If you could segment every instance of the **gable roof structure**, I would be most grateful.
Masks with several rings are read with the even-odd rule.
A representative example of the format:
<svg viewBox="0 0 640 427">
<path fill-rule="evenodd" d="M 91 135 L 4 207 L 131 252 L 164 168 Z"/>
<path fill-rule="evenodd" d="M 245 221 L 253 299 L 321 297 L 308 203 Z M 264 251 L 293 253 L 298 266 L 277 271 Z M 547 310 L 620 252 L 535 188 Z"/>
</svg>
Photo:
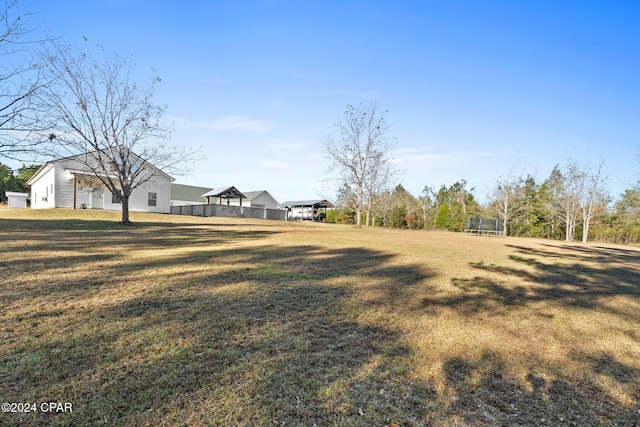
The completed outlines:
<svg viewBox="0 0 640 427">
<path fill-rule="evenodd" d="M 50 161 L 45 163 L 27 180 L 26 184 L 30 186 L 39 179 L 43 175 L 47 172 L 52 168 L 54 167 L 54 165 L 55 161 Z"/>
<path fill-rule="evenodd" d="M 265 197 L 271 200 L 275 206 L 279 205 L 279 203 L 275 197 L 270 193 L 266 190 L 261 190 L 257 191 L 254 191 L 244 192 L 245 196 L 253 203 L 254 200 L 261 197 L 264 199 Z"/>
<path fill-rule="evenodd" d="M 201 195 L 207 199 L 207 204 L 209 204 L 211 199 L 217 198 L 221 201 L 223 199 L 240 199 L 240 205 L 242 205 L 242 199 L 248 198 L 234 186 L 230 186 L 226 187 L 221 187 L 215 188 Z"/>
<path fill-rule="evenodd" d="M 243 193 L 246 197 L 248 200 L 252 200 L 264 193 L 266 193 L 266 190 L 261 190 L 263 191 L 253 191 L 243 192 Z"/>
<path fill-rule="evenodd" d="M 171 183 L 171 200 L 175 200 L 206 203 L 206 197 L 203 197 L 203 194 L 208 192 L 212 190 L 211 188 L 186 185 L 182 184 Z"/>
<path fill-rule="evenodd" d="M 97 151 L 89 153 L 82 153 L 48 161 L 39 168 L 26 183 L 27 185 L 31 185 L 39 179 L 47 171 L 52 168 L 54 164 L 64 162 L 75 162 L 74 167 L 64 168 L 73 175 L 79 175 L 96 176 L 96 174 L 90 167 L 85 164 L 86 160 L 82 159 L 83 156 L 87 156 L 93 153 L 97 153 Z M 131 151 L 131 154 L 140 160 L 139 167 L 148 167 L 167 178 L 171 182 L 175 180 L 175 179 L 149 162 L 143 159 Z M 114 178 L 115 174 L 108 177 Z"/>
</svg>

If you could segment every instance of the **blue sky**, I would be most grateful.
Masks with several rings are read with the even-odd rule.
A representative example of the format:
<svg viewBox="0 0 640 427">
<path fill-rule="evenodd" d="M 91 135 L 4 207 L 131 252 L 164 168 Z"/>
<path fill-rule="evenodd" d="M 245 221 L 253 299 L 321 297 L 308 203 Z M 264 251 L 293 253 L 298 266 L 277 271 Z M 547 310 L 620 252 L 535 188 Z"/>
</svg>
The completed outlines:
<svg viewBox="0 0 640 427">
<path fill-rule="evenodd" d="M 497 179 L 513 169 L 545 180 L 554 165 L 570 158 L 595 165 L 602 161 L 614 197 L 640 177 L 640 8 L 640 2 L 540 1 L 187 1 L 120 1 L 31 0 L 32 24 L 62 37 L 63 42 L 81 46 L 103 45 L 107 51 L 134 58 L 141 83 L 154 73 L 163 78 L 155 100 L 168 106 L 166 118 L 175 122 L 174 144 L 202 148 L 207 159 L 199 162 L 190 176 L 176 178 L 178 183 L 213 187 L 234 185 L 242 191 L 267 190 L 281 201 L 335 196 L 328 161 L 323 154 L 323 143 L 348 105 L 375 101 L 392 125 L 389 136 L 398 140 L 392 157 L 402 173 L 398 180 L 417 197 L 425 185 L 438 187 L 464 178 L 483 201 Z"/>
</svg>

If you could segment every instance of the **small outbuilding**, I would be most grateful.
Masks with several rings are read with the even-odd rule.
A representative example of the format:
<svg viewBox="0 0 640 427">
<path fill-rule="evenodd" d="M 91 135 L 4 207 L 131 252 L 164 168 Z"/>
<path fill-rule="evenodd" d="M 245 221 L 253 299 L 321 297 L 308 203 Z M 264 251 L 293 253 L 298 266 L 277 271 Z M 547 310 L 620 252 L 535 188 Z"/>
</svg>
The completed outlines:
<svg viewBox="0 0 640 427">
<path fill-rule="evenodd" d="M 29 193 L 11 192 L 7 191 L 5 194 L 8 200 L 8 208 L 27 208 L 27 200 L 29 197 Z"/>
</svg>

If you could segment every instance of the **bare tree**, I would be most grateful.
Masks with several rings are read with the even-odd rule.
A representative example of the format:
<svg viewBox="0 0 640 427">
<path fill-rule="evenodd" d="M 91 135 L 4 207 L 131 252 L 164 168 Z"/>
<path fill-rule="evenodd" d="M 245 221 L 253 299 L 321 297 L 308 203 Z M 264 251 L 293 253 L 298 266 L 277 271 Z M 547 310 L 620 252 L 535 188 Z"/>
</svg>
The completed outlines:
<svg viewBox="0 0 640 427">
<path fill-rule="evenodd" d="M 372 159 L 371 171 L 369 180 L 365 183 L 366 195 L 366 202 L 365 206 L 366 222 L 367 227 L 375 225 L 376 210 L 380 208 L 385 199 L 382 195 L 388 190 L 396 171 L 391 165 L 389 157 L 385 156 L 374 156 Z"/>
<path fill-rule="evenodd" d="M 379 223 L 383 226 L 387 226 L 389 221 L 389 217 L 391 212 L 393 208 L 392 195 L 390 190 L 384 190 L 384 191 L 377 193 L 374 198 L 369 202 L 373 205 L 372 212 L 372 225 L 374 228 L 376 223 Z"/>
<path fill-rule="evenodd" d="M 132 65 L 116 56 L 103 62 L 97 61 L 82 53 L 73 53 L 70 49 L 54 45 L 46 56 L 46 70 L 57 83 L 38 94 L 39 105 L 50 113 L 49 119 L 54 125 L 46 135 L 58 152 L 62 151 L 75 156 L 92 175 L 103 184 L 120 200 L 122 208 L 122 224 L 129 224 L 129 198 L 135 188 L 144 186 L 160 174 L 180 174 L 189 160 L 193 160 L 196 153 L 169 144 L 171 126 L 163 121 L 164 106 L 159 106 L 153 103 L 154 90 L 160 79 L 154 77 L 148 87 L 140 88 L 131 78 Z"/>
<path fill-rule="evenodd" d="M 547 181 L 551 193 L 551 209 L 554 215 L 558 216 L 565 225 L 565 241 L 574 241 L 576 225 L 583 220 L 583 241 L 587 241 L 589 224 L 593 216 L 599 199 L 605 194 L 602 186 L 603 180 L 601 173 L 602 163 L 594 175 L 588 173 L 589 166 L 582 165 L 574 160 L 568 160 L 563 171 L 556 165 Z"/>
<path fill-rule="evenodd" d="M 34 130 L 38 129 L 41 122 L 36 116 L 35 108 L 32 101 L 36 92 L 46 84 L 40 72 L 40 67 L 37 62 L 33 60 L 34 54 L 31 48 L 41 41 L 30 38 L 31 30 L 27 24 L 27 19 L 31 14 L 27 12 L 19 12 L 18 7 L 18 1 L 6 1 L 0 13 L 0 156 L 16 160 L 23 160 L 27 157 L 33 160 L 39 146 L 37 142 L 29 137 Z"/>
<path fill-rule="evenodd" d="M 551 191 L 551 209 L 555 215 L 559 217 L 565 226 L 565 241 L 575 241 L 575 228 L 580 216 L 581 206 L 581 199 L 584 189 L 584 183 L 585 179 L 582 172 L 574 162 L 570 162 L 567 166 L 567 170 L 563 172 L 558 166 L 554 168 L 549 179 Z"/>
<path fill-rule="evenodd" d="M 596 213 L 604 209 L 608 201 L 608 195 L 604 185 L 606 179 L 602 174 L 603 163 L 601 162 L 596 171 L 592 174 L 586 173 L 587 167 L 584 168 L 585 186 L 582 198 L 582 213 L 583 225 L 582 242 L 586 243 L 588 239 L 589 228 L 591 221 Z"/>
<path fill-rule="evenodd" d="M 351 219 L 352 214 L 355 210 L 356 202 L 355 203 L 356 198 L 355 194 L 352 189 L 347 183 L 343 183 L 343 184 L 338 190 L 336 196 L 336 205 L 341 211 L 341 221 L 347 221 L 352 224 Z M 353 218 L 353 222 L 355 222 L 355 218 Z"/>
<path fill-rule="evenodd" d="M 522 189 L 521 180 L 514 177 L 510 172 L 506 177 L 501 178 L 497 181 L 493 192 L 493 199 L 490 206 L 497 214 L 498 218 L 502 221 L 502 228 L 505 234 L 508 235 L 508 227 L 510 219 L 523 209 L 522 198 Z"/>
<path fill-rule="evenodd" d="M 370 216 L 369 206 L 370 198 L 386 186 L 392 173 L 390 153 L 392 145 L 387 136 L 389 127 L 384 118 L 384 112 L 379 112 L 374 102 L 365 106 L 355 107 L 349 104 L 345 111 L 343 118 L 336 123 L 337 133 L 326 140 L 325 147 L 326 153 L 340 173 L 341 185 L 346 184 L 351 187 L 355 196 L 354 208 L 356 215 L 356 224 L 359 228 L 362 223 L 362 215 L 364 211 Z"/>
<path fill-rule="evenodd" d="M 425 186 L 422 191 L 422 194 L 419 198 L 420 205 L 422 216 L 422 226 L 426 229 L 431 227 L 435 218 L 435 213 L 438 209 L 436 195 L 437 197 L 437 193 L 434 188 L 429 186 Z"/>
<path fill-rule="evenodd" d="M 587 242 L 590 224 L 597 212 L 603 210 L 608 200 L 608 196 L 604 185 L 605 179 L 602 174 L 602 163 L 596 168 L 594 173 L 588 172 L 592 169 L 588 164 L 584 165 L 570 159 L 562 171 L 557 165 L 553 170 L 547 182 L 550 191 L 551 211 L 565 224 L 565 241 L 574 241 L 576 225 L 581 221 L 583 226 L 582 237 L 582 242 Z"/>
</svg>

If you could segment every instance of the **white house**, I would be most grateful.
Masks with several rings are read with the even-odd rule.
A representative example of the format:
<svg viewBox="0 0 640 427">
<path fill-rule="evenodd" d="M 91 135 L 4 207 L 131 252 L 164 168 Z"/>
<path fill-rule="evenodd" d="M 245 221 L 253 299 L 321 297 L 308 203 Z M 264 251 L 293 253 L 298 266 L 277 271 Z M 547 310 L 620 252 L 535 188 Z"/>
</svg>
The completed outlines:
<svg viewBox="0 0 640 427">
<path fill-rule="evenodd" d="M 243 198 L 242 205 L 246 207 L 264 208 L 271 209 L 278 209 L 278 202 L 269 192 L 265 190 L 255 191 L 243 192 L 245 198 Z M 237 206 L 241 204 L 238 198 L 230 198 L 228 204 Z"/>
<path fill-rule="evenodd" d="M 36 209 L 65 207 L 69 208 L 117 210 L 122 210 L 118 195 L 112 194 L 110 190 L 99 181 L 82 160 L 85 155 L 77 155 L 45 163 L 31 178 L 27 183 L 31 188 L 31 207 Z M 169 213 L 170 209 L 170 184 L 173 178 L 146 162 L 141 167 L 153 168 L 152 178 L 134 190 L 129 199 L 129 210 L 134 211 Z"/>
</svg>

